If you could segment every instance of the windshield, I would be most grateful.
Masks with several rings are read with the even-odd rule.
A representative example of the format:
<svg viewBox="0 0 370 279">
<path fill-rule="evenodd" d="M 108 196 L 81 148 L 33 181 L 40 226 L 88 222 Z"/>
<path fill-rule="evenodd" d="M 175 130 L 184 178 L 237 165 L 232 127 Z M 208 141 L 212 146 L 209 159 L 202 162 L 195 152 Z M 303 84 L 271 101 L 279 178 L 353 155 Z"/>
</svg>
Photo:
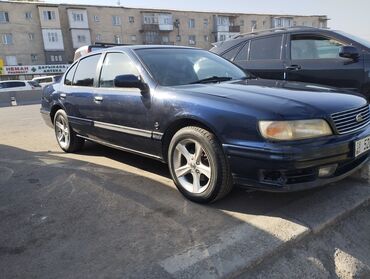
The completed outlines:
<svg viewBox="0 0 370 279">
<path fill-rule="evenodd" d="M 337 33 L 343 36 L 347 37 L 352 40 L 357 42 L 362 45 L 368 48 L 370 48 L 370 41 L 364 39 L 342 31 L 334 31 Z"/>
<path fill-rule="evenodd" d="M 162 49 L 144 49 L 136 50 L 136 52 L 150 71 L 159 84 L 163 86 L 173 86 L 182 85 L 200 82 L 221 82 L 231 80 L 236 80 L 248 78 L 245 72 L 230 62 L 214 54 L 203 50 L 191 49 L 177 49 L 166 48 Z"/>
</svg>

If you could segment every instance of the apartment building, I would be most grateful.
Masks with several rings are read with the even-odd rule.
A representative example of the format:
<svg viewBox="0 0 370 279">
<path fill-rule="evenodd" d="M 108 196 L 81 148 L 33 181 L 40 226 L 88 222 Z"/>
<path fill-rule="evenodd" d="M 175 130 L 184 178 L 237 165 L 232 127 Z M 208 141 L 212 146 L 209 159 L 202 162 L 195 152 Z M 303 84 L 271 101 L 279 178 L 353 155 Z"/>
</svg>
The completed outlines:
<svg viewBox="0 0 370 279">
<path fill-rule="evenodd" d="M 75 50 L 80 46 L 98 42 L 133 44 L 187 45 L 207 49 L 212 48 L 212 43 L 228 39 L 238 34 L 263 29 L 301 25 L 317 27 L 327 27 L 327 16 L 319 16 L 251 14 L 164 10 L 130 8 L 119 6 L 96 6 L 88 5 L 50 4 L 42 2 L 24 2 L 0 1 L 0 65 L 18 65 L 67 64 L 72 62 Z"/>
</svg>

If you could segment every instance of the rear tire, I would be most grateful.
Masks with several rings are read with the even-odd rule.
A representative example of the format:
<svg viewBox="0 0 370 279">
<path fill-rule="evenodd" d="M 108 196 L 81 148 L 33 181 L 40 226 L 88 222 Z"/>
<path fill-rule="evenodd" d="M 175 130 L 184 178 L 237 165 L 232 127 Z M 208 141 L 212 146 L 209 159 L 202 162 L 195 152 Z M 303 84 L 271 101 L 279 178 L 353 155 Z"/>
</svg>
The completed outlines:
<svg viewBox="0 0 370 279">
<path fill-rule="evenodd" d="M 181 129 L 174 135 L 169 145 L 168 158 L 170 173 L 178 189 L 186 198 L 199 203 L 210 203 L 222 198 L 231 191 L 233 184 L 228 163 L 221 146 L 217 140 L 214 134 L 202 128 L 195 126 L 190 126 Z"/>
<path fill-rule="evenodd" d="M 85 140 L 77 136 L 77 135 L 73 130 L 69 124 L 67 115 L 64 110 L 60 109 L 55 113 L 54 120 L 54 128 L 57 141 L 61 149 L 67 153 L 71 153 L 79 151 L 83 147 Z"/>
</svg>

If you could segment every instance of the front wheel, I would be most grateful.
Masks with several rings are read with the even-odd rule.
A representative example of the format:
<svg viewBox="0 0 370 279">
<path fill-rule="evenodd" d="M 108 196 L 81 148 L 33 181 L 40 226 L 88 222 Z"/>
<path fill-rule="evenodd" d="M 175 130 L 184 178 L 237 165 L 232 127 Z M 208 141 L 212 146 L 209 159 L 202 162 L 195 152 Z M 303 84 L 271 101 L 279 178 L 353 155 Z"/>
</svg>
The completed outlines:
<svg viewBox="0 0 370 279">
<path fill-rule="evenodd" d="M 57 141 L 62 150 L 66 152 L 76 152 L 82 148 L 85 140 L 81 138 L 77 137 L 76 133 L 73 131 L 69 124 L 67 115 L 64 110 L 60 109 L 55 113 L 54 120 L 54 128 Z"/>
<path fill-rule="evenodd" d="M 201 203 L 206 203 L 215 201 L 225 196 L 232 188 L 232 181 L 229 168 L 228 163 L 222 149 L 215 136 L 210 132 L 200 127 L 193 126 L 186 127 L 178 131 L 173 137 L 169 147 L 168 158 L 170 173 L 178 189 L 184 196 L 193 201 Z"/>
</svg>

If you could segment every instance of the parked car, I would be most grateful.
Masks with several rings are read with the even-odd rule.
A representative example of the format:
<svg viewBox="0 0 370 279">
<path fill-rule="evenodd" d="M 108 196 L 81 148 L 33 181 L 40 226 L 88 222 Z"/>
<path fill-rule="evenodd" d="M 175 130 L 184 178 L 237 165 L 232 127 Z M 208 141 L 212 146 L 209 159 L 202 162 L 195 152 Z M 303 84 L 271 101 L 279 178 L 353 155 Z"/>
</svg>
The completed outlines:
<svg viewBox="0 0 370 279">
<path fill-rule="evenodd" d="M 87 140 L 155 159 L 168 163 L 171 175 L 179 191 L 188 198 L 197 202 L 210 202 L 221 198 L 229 192 L 234 184 L 262 190 L 275 191 L 294 191 L 316 187 L 342 179 L 355 171 L 367 161 L 370 147 L 369 106 L 365 98 L 327 87 L 295 82 L 255 79 L 230 62 L 205 50 L 171 46 L 130 46 L 110 48 L 92 53 L 76 61 L 65 74 L 61 83 L 48 86 L 43 92 L 41 113 L 47 124 L 54 128 L 58 145 L 66 152 L 77 152 Z"/>
<path fill-rule="evenodd" d="M 309 82 L 338 87 L 360 92 L 370 98 L 370 48 L 370 42 L 340 31 L 307 27 L 292 27 L 290 28 L 281 28 L 244 34 L 230 40 L 217 43 L 210 51 L 218 54 L 261 78 L 270 79 Z"/>
<path fill-rule="evenodd" d="M 31 90 L 41 89 L 41 87 L 38 83 L 34 81 L 16 80 L 9 80 L 5 81 L 0 81 L 0 92 L 11 91 Z"/>
<path fill-rule="evenodd" d="M 51 76 L 46 76 L 36 77 L 32 79 L 32 80 L 37 82 L 41 87 L 45 87 L 47 85 L 58 82 L 61 80 L 62 75 L 55 75 Z"/>
</svg>

